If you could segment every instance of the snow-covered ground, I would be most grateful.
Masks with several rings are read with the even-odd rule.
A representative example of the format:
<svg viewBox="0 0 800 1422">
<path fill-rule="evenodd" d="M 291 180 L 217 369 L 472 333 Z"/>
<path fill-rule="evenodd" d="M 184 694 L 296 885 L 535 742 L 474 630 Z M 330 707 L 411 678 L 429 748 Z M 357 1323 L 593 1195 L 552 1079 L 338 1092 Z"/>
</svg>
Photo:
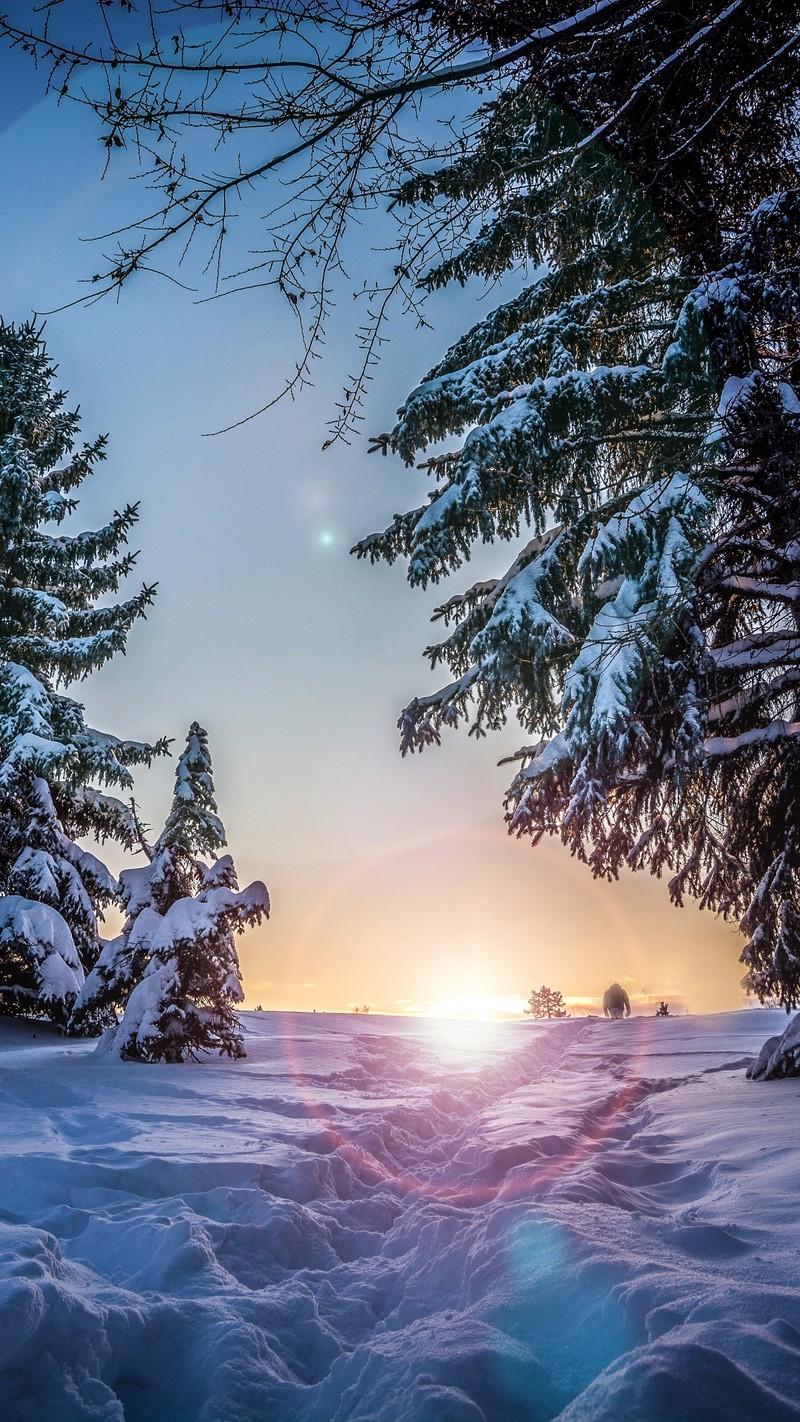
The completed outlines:
<svg viewBox="0 0 800 1422">
<path fill-rule="evenodd" d="M 167 1067 L 118 1064 L 92 1057 L 92 1047 L 11 1022 L 0 1025 L 0 1092 L 3 1150 L 0 1189 L 0 1416 L 6 1422 L 438 1422 L 783 1422 L 800 1417 L 800 1081 L 749 1082 L 743 1070 L 764 1039 L 785 1026 L 784 1014 L 753 1011 L 708 1017 L 479 1025 L 337 1015 L 246 1014 L 248 1061 Z"/>
</svg>

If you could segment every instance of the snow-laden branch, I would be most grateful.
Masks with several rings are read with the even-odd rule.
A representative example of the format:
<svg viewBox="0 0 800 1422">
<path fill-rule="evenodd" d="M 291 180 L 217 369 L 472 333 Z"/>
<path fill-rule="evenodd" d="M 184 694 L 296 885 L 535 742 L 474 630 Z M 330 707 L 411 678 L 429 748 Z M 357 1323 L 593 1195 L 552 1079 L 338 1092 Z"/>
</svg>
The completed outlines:
<svg viewBox="0 0 800 1422">
<path fill-rule="evenodd" d="M 771 699 L 800 684 L 800 667 L 794 669 L 790 669 L 770 681 L 757 683 L 711 705 L 708 710 L 708 722 L 713 723 L 724 720 L 729 716 L 735 716 L 761 702 Z"/>
<path fill-rule="evenodd" d="M 800 721 L 774 720 L 765 726 L 757 727 L 734 736 L 725 737 L 721 736 L 709 737 L 703 744 L 704 753 L 711 758 L 730 755 L 747 747 L 780 740 L 797 738 L 800 734 Z"/>
<path fill-rule="evenodd" d="M 800 583 L 796 582 L 783 584 L 771 583 L 762 579 L 736 574 L 720 580 L 719 588 L 727 588 L 742 595 L 760 599 L 794 602 L 800 600 Z"/>
<path fill-rule="evenodd" d="M 790 660 L 797 660 L 800 655 L 800 634 L 791 634 L 784 631 L 767 630 L 750 634 L 722 647 L 709 648 L 709 654 L 719 670 L 767 666 Z"/>
</svg>

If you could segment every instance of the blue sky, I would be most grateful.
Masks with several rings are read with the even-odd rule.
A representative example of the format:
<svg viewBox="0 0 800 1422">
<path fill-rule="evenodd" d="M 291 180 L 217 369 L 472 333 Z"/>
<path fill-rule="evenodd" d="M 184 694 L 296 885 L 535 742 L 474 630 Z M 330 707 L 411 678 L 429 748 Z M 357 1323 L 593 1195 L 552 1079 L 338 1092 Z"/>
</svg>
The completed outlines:
<svg viewBox="0 0 800 1422">
<path fill-rule="evenodd" d="M 241 945 L 248 1000 L 272 1006 L 342 1008 L 365 999 L 383 1010 L 512 1003 L 544 980 L 577 997 L 598 995 L 611 978 L 706 1009 L 739 1001 L 737 939 L 730 929 L 690 910 L 671 910 L 664 886 L 643 878 L 598 886 L 555 844 L 532 849 L 505 837 L 501 800 L 509 772 L 495 761 L 521 742 L 514 726 L 492 743 L 451 734 L 441 749 L 400 760 L 395 719 L 409 698 L 436 685 L 419 653 L 431 638 L 429 612 L 452 590 L 504 566 L 503 555 L 486 549 L 449 591 L 411 592 L 399 566 L 370 568 L 347 555 L 353 542 L 420 500 L 422 476 L 366 452 L 366 439 L 321 453 L 328 418 L 353 354 L 352 305 L 346 294 L 334 319 L 315 388 L 222 438 L 204 434 L 255 408 L 280 384 L 298 351 L 295 322 L 285 302 L 269 290 L 201 303 L 172 283 L 152 276 L 135 279 L 118 299 L 70 306 L 99 260 L 94 238 L 139 211 L 145 194 L 116 163 L 101 182 L 104 156 L 92 118 L 78 106 L 41 98 L 42 82 L 20 53 L 0 53 L 1 314 L 8 321 L 47 311 L 46 340 L 88 436 L 110 433 L 109 460 L 82 495 L 80 520 L 89 527 L 127 499 L 141 500 L 139 576 L 160 585 L 156 606 L 132 634 L 129 650 L 79 689 L 94 724 L 125 736 L 182 738 L 194 718 L 209 729 L 221 812 L 241 878 L 264 877 L 274 897 L 273 921 Z M 429 306 L 430 332 L 397 317 L 368 399 L 365 434 L 391 428 L 395 407 L 456 335 L 488 308 L 482 292 L 440 293 Z M 157 830 L 167 807 L 173 768 L 167 763 L 140 777 L 136 792 L 146 818 Z M 241 242 L 259 241 L 257 202 L 241 220 Z M 360 233 L 352 253 L 384 240 L 388 229 L 381 223 Z"/>
</svg>

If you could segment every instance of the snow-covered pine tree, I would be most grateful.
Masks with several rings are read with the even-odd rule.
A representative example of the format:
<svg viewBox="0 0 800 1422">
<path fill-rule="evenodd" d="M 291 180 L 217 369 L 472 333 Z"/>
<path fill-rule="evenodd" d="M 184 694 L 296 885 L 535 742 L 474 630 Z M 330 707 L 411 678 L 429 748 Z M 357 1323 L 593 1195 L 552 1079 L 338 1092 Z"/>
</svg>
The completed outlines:
<svg viewBox="0 0 800 1422">
<path fill-rule="evenodd" d="M 121 935 L 105 944 L 80 993 L 73 1012 L 73 1023 L 78 1024 L 99 1014 L 123 1010 L 132 990 L 141 980 L 150 956 L 149 946 L 164 914 L 179 900 L 192 897 L 198 890 L 207 867 L 196 858 L 200 854 L 215 856 L 225 845 L 225 835 L 215 804 L 211 762 L 206 733 L 194 722 L 176 767 L 173 802 L 163 830 L 155 844 L 149 845 L 137 823 L 138 842 L 149 863 L 121 871 L 119 878 L 119 900 L 126 916 Z"/>
<path fill-rule="evenodd" d="M 86 834 L 132 844 L 135 832 L 128 808 L 103 787 L 131 788 L 130 766 L 148 762 L 165 747 L 120 740 L 86 726 L 82 705 L 59 689 L 85 677 L 125 646 L 128 632 L 152 600 L 154 589 L 146 586 L 128 602 L 109 602 L 136 559 L 124 548 L 137 511 L 130 505 L 99 530 L 71 535 L 54 531 L 76 507 L 73 492 L 105 456 L 105 439 L 77 448 L 78 414 L 67 410 L 38 328 L 0 324 L 0 917 L 0 1011 L 49 1016 L 63 1023 L 100 949 L 96 919 L 116 896 L 116 882 L 103 864 L 75 842 Z"/>
<path fill-rule="evenodd" d="M 650 201 L 697 285 L 692 302 L 704 315 L 719 395 L 718 456 L 709 543 L 698 570 L 694 608 L 698 653 L 694 658 L 706 730 L 693 735 L 699 774 L 689 774 L 679 755 L 657 761 L 628 768 L 622 783 L 600 766 L 605 785 L 590 823 L 597 872 L 619 861 L 677 868 L 670 887 L 677 902 L 687 889 L 709 906 L 739 920 L 745 934 L 746 986 L 766 1002 L 776 996 L 789 1008 L 800 1003 L 800 839 L 797 821 L 800 720 L 800 565 L 798 561 L 800 398 L 800 175 L 797 159 L 797 7 L 793 0 L 693 1 L 676 6 L 601 6 L 592 14 L 556 0 L 545 12 L 528 0 L 422 0 L 421 8 L 460 40 L 481 38 L 497 48 L 523 46 L 526 83 L 570 113 L 586 134 L 600 139 Z M 647 727 L 656 707 L 671 704 L 677 720 L 686 677 L 674 677 L 675 657 L 666 656 L 639 692 L 638 720 Z M 532 821 L 555 829 L 582 820 L 570 780 L 556 805 L 548 792 Z M 525 825 L 525 771 L 513 791 Z M 799 1070 L 787 1047 L 784 1068 Z"/>
<path fill-rule="evenodd" d="M 797 810 L 800 781 L 800 540 L 800 266 L 796 242 L 800 226 L 800 173 L 797 188 L 762 201 L 725 251 L 721 269 L 700 281 L 693 298 L 704 310 L 720 391 L 718 420 L 711 437 L 718 442 L 717 487 L 709 539 L 698 568 L 695 610 L 703 641 L 704 722 L 699 775 L 676 784 L 665 815 L 653 835 L 665 839 L 662 862 L 678 866 L 669 888 L 678 902 L 687 890 L 708 906 L 738 919 L 748 939 L 742 953 L 747 988 L 763 1000 L 776 996 L 789 1009 L 800 1004 L 800 827 Z"/>
<path fill-rule="evenodd" d="M 438 741 L 441 728 L 472 714 L 474 734 L 499 727 L 512 709 L 536 744 L 522 752 L 526 768 L 512 786 L 511 826 L 534 836 L 559 831 L 597 872 L 615 873 L 629 843 L 626 808 L 615 791 L 644 759 L 656 795 L 669 764 L 682 776 L 693 770 L 703 718 L 702 649 L 692 603 L 700 555 L 708 540 L 716 473 L 709 436 L 715 404 L 714 377 L 703 317 L 688 277 L 649 205 L 605 152 L 582 141 L 572 122 L 524 84 L 489 107 L 474 146 L 455 165 L 406 186 L 404 200 L 431 203 L 452 228 L 484 218 L 463 247 L 429 273 L 428 286 L 477 275 L 492 279 L 521 262 L 534 265 L 534 280 L 467 333 L 409 397 L 385 443 L 410 463 L 428 444 L 463 435 L 462 447 L 429 457 L 424 465 L 437 484 L 426 503 L 356 547 L 361 557 L 408 558 L 411 583 L 435 582 L 469 558 L 472 544 L 532 533 L 504 573 L 448 600 L 434 615 L 453 627 L 447 639 L 427 650 L 432 665 L 446 664 L 455 678 L 439 692 L 413 701 L 400 718 L 403 752 Z M 598 861 L 586 833 L 590 816 L 607 814 L 617 837 Z M 654 688 L 644 717 L 642 687 Z"/>
<path fill-rule="evenodd" d="M 553 826 L 595 872 L 615 876 L 622 864 L 671 871 L 670 894 L 678 904 L 688 891 L 703 905 L 738 920 L 748 939 L 742 951 L 748 989 L 763 999 L 776 995 L 788 1009 L 800 1003 L 800 840 L 796 806 L 800 780 L 800 508 L 800 414 L 799 381 L 800 278 L 792 249 L 800 218 L 800 190 L 761 204 L 720 271 L 702 279 L 685 305 L 703 313 L 720 392 L 716 419 L 705 445 L 715 464 L 704 486 L 710 500 L 706 542 L 696 564 L 690 600 L 691 620 L 653 655 L 647 672 L 634 683 L 627 718 L 638 733 L 622 757 L 610 756 L 607 737 L 587 745 L 581 758 L 553 763 L 553 743 L 542 753 L 528 756 L 510 792 L 510 824 L 535 838 Z"/>
<path fill-rule="evenodd" d="M 511 537 L 528 521 L 535 534 L 503 577 L 477 585 L 438 611 L 456 630 L 428 655 L 449 665 L 457 679 L 439 693 L 413 702 L 401 719 L 403 750 L 421 748 L 476 704 L 474 732 L 499 726 L 511 707 L 539 741 L 519 754 L 523 764 L 509 794 L 509 827 L 534 839 L 556 831 L 596 873 L 614 877 L 623 864 L 673 872 L 670 889 L 677 902 L 688 889 L 710 908 L 739 917 L 751 936 L 743 955 L 751 988 L 794 1005 L 800 1000 L 800 843 L 796 831 L 800 585 L 798 522 L 798 192 L 789 191 L 760 202 L 713 272 L 700 275 L 678 257 L 648 205 L 613 163 L 524 85 L 494 105 L 477 142 L 460 163 L 405 187 L 404 198 L 451 207 L 450 225 L 488 211 L 481 232 L 428 276 L 429 286 L 475 274 L 493 278 L 523 259 L 546 262 L 548 271 L 458 342 L 402 407 L 398 426 L 382 441 L 410 462 L 419 450 L 445 436 L 467 433 L 461 449 L 426 461 L 441 483 L 429 501 L 356 549 L 372 557 L 408 556 L 411 582 L 433 581 L 468 557 L 474 540 Z"/>
<path fill-rule="evenodd" d="M 235 1005 L 243 999 L 240 970 L 233 934 L 269 915 L 269 897 L 265 886 L 258 881 L 239 891 L 233 860 L 227 854 L 208 866 L 199 855 L 216 856 L 225 844 L 224 828 L 218 817 L 206 731 L 193 722 L 177 767 L 172 805 L 162 833 L 153 847 L 142 843 L 150 863 L 141 868 L 123 871 L 119 879 L 128 916 L 120 937 L 106 945 L 76 1004 L 77 1018 L 114 1006 L 125 1008 L 121 1023 L 104 1038 L 101 1051 L 118 1057 L 146 1061 L 178 1062 L 210 1049 L 236 1058 L 245 1055 Z"/>
</svg>

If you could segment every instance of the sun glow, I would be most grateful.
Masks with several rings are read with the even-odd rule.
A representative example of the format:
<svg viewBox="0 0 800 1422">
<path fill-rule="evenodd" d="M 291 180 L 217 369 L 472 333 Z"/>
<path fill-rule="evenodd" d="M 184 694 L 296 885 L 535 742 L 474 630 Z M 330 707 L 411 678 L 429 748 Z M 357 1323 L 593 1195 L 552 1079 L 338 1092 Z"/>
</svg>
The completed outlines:
<svg viewBox="0 0 800 1422">
<path fill-rule="evenodd" d="M 489 1021 L 522 1016 L 525 999 L 517 995 L 500 995 L 477 992 L 463 992 L 441 1000 L 427 1003 L 404 1003 L 401 1008 L 403 1012 L 415 1015 L 436 1018 L 458 1018 L 476 1021 Z"/>
</svg>

